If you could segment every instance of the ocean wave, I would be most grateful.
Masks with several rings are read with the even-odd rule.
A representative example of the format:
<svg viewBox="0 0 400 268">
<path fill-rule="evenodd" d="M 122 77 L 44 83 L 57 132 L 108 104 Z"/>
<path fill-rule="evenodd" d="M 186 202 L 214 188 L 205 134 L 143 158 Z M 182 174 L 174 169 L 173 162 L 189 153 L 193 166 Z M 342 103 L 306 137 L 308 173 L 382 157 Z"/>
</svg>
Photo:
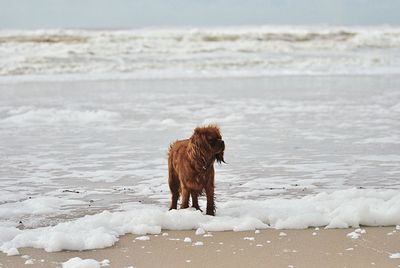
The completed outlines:
<svg viewBox="0 0 400 268">
<path fill-rule="evenodd" d="M 41 34 L 39 35 L 12 35 L 0 36 L 0 43 L 83 43 L 88 41 L 88 37 L 75 35 L 52 34 Z"/>
<path fill-rule="evenodd" d="M 0 76 L 74 74 L 129 74 L 136 77 L 145 72 L 145 77 L 176 73 L 184 76 L 188 73 L 200 75 L 218 73 L 229 76 L 235 73 L 252 73 L 257 75 L 282 74 L 343 74 L 400 73 L 400 27 L 307 27 L 259 26 L 261 27 L 213 28 L 187 29 L 183 28 L 171 29 L 101 30 L 70 30 L 0 31 Z"/>
<path fill-rule="evenodd" d="M 9 124 L 17 126 L 19 125 L 24 126 L 32 124 L 45 124 L 68 123 L 76 123 L 80 124 L 85 123 L 105 123 L 118 118 L 119 114 L 115 112 L 108 111 L 102 110 L 84 110 L 82 111 L 66 109 L 44 108 L 38 108 L 26 106 L 22 106 L 17 108 L 9 110 L 6 115 L 2 119 L 0 116 L 0 121 L 4 124 Z"/>
<path fill-rule="evenodd" d="M 182 28 L 172 29 L 158 29 L 122 30 L 48 30 L 16 31 L 4 30 L 0 31 L 0 43 L 78 43 L 89 42 L 94 43 L 102 41 L 107 41 L 111 43 L 121 43 L 139 41 L 164 41 L 168 40 L 172 42 L 184 43 L 196 42 L 228 42 L 245 41 L 269 42 L 280 41 L 297 43 L 319 41 L 348 42 L 353 41 L 359 38 L 358 43 L 367 43 L 373 41 L 380 47 L 393 46 L 400 46 L 400 28 L 393 27 L 381 28 L 333 27 L 319 28 L 293 27 L 270 27 L 228 28 L 211 28 L 189 29 Z"/>
<path fill-rule="evenodd" d="M 207 42 L 224 42 L 247 41 L 255 41 L 264 42 L 273 41 L 296 42 L 306 42 L 326 40 L 337 41 L 346 41 L 358 34 L 355 32 L 350 32 L 344 31 L 338 30 L 340 31 L 328 32 L 282 32 L 278 33 L 268 32 L 238 33 L 212 32 L 200 32 L 194 36 L 199 40 Z"/>
</svg>

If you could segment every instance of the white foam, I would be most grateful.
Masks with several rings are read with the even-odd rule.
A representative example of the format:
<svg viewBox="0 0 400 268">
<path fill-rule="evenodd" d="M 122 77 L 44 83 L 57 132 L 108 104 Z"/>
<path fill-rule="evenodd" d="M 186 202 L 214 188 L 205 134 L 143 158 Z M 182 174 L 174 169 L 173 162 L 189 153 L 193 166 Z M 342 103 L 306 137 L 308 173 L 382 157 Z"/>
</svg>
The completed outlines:
<svg viewBox="0 0 400 268">
<path fill-rule="evenodd" d="M 361 236 L 360 233 L 352 232 L 350 233 L 349 234 L 348 232 L 347 237 L 350 237 L 352 239 L 357 239 Z"/>
<path fill-rule="evenodd" d="M 394 253 L 389 256 L 389 258 L 394 259 L 399 259 L 400 257 L 400 252 L 398 253 Z"/>
<path fill-rule="evenodd" d="M 34 261 L 31 259 L 25 261 L 25 265 L 30 265 L 34 264 Z"/>
<path fill-rule="evenodd" d="M 139 236 L 141 237 L 137 237 L 134 239 L 142 241 L 146 241 L 150 240 L 150 237 L 148 236 Z"/>
<path fill-rule="evenodd" d="M 99 268 L 103 266 L 109 266 L 109 260 L 104 260 L 100 262 L 97 261 L 93 259 L 82 259 L 78 257 L 74 257 L 76 258 L 72 258 L 62 264 L 62 268 Z"/>
<path fill-rule="evenodd" d="M 221 204 L 216 217 L 204 215 L 200 212 L 193 209 L 164 211 L 167 209 L 151 206 L 120 212 L 112 212 L 105 211 L 99 214 L 88 216 L 53 226 L 34 229 L 18 230 L 14 227 L 7 227 L 7 236 L 2 236 L 0 250 L 6 253 L 15 252 L 16 248 L 27 247 L 43 248 L 47 251 L 74 250 L 82 250 L 109 247 L 117 241 L 119 236 L 127 233 L 140 234 L 160 234 L 162 229 L 177 230 L 195 230 L 200 228 L 209 231 L 219 231 L 232 230 L 236 231 L 272 228 L 283 228 L 302 229 L 314 226 L 325 226 L 329 228 L 340 228 L 357 227 L 361 224 L 367 226 L 378 226 L 395 225 L 400 223 L 400 193 L 396 191 L 362 190 L 352 189 L 307 196 L 299 199 L 274 199 L 262 201 L 231 201 Z M 358 236 L 365 232 L 361 229 L 357 229 L 353 235 Z M 283 231 L 280 235 L 284 235 Z"/>
<path fill-rule="evenodd" d="M 20 254 L 17 248 L 10 248 L 5 251 L 3 252 L 7 254 L 7 256 L 15 256 Z"/>
<path fill-rule="evenodd" d="M 195 233 L 197 235 L 201 235 L 205 234 L 205 230 L 202 228 L 198 228 Z"/>
</svg>

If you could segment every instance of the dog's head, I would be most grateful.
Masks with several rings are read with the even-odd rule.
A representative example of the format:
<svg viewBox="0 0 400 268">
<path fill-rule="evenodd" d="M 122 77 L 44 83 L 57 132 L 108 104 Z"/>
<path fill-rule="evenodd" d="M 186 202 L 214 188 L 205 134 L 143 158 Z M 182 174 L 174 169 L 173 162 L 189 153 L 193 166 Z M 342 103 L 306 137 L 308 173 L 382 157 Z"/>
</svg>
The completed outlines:
<svg viewBox="0 0 400 268">
<path fill-rule="evenodd" d="M 194 132 L 190 139 L 191 144 L 193 149 L 202 157 L 210 159 L 214 158 L 219 163 L 224 162 L 224 156 L 225 144 L 222 138 L 219 127 L 216 125 L 210 125 L 203 127 L 197 127 Z"/>
</svg>

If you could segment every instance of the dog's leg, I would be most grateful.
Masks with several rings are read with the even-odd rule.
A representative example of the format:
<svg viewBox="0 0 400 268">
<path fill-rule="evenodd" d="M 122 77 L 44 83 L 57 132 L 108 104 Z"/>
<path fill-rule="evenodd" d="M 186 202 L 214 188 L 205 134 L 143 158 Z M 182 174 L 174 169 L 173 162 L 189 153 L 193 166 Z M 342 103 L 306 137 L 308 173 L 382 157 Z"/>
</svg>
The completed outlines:
<svg viewBox="0 0 400 268">
<path fill-rule="evenodd" d="M 179 181 L 176 175 L 173 170 L 172 166 L 170 162 L 172 160 L 169 160 L 169 176 L 168 178 L 169 186 L 171 193 L 171 202 L 170 209 L 168 210 L 177 209 L 177 204 L 179 197 Z"/>
<path fill-rule="evenodd" d="M 193 206 L 196 210 L 200 210 L 202 213 L 202 211 L 199 206 L 198 201 L 198 193 L 195 191 L 191 191 L 192 203 L 192 208 Z"/>
<path fill-rule="evenodd" d="M 190 193 L 186 187 L 182 187 L 181 191 L 182 197 L 181 209 L 184 209 L 189 207 L 189 197 Z"/>
<path fill-rule="evenodd" d="M 206 214 L 209 215 L 213 216 L 215 215 L 215 211 L 214 194 L 214 187 L 206 187 L 207 205 Z"/>
<path fill-rule="evenodd" d="M 209 174 L 208 173 L 208 178 L 207 182 L 205 186 L 205 190 L 207 198 L 207 205 L 206 214 L 214 216 L 215 215 L 215 211 L 214 192 L 214 170 L 213 168 Z"/>
<path fill-rule="evenodd" d="M 171 200 L 171 205 L 169 210 L 176 209 L 177 209 L 177 204 L 179 197 L 179 187 L 176 187 L 172 189 L 170 184 L 171 195 L 172 193 Z"/>
</svg>

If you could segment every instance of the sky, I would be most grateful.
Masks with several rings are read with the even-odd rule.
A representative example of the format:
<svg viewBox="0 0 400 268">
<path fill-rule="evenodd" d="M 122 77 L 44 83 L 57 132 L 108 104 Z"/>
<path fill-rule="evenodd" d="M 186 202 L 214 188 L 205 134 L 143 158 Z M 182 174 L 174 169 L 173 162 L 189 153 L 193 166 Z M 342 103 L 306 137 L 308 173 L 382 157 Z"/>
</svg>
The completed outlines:
<svg viewBox="0 0 400 268">
<path fill-rule="evenodd" d="M 27 29 L 50 28 L 132 28 L 159 26 L 223 26 L 246 25 L 268 25 L 272 24 L 297 25 L 400 25 L 400 0 L 0 0 L 0 29 Z"/>
</svg>

